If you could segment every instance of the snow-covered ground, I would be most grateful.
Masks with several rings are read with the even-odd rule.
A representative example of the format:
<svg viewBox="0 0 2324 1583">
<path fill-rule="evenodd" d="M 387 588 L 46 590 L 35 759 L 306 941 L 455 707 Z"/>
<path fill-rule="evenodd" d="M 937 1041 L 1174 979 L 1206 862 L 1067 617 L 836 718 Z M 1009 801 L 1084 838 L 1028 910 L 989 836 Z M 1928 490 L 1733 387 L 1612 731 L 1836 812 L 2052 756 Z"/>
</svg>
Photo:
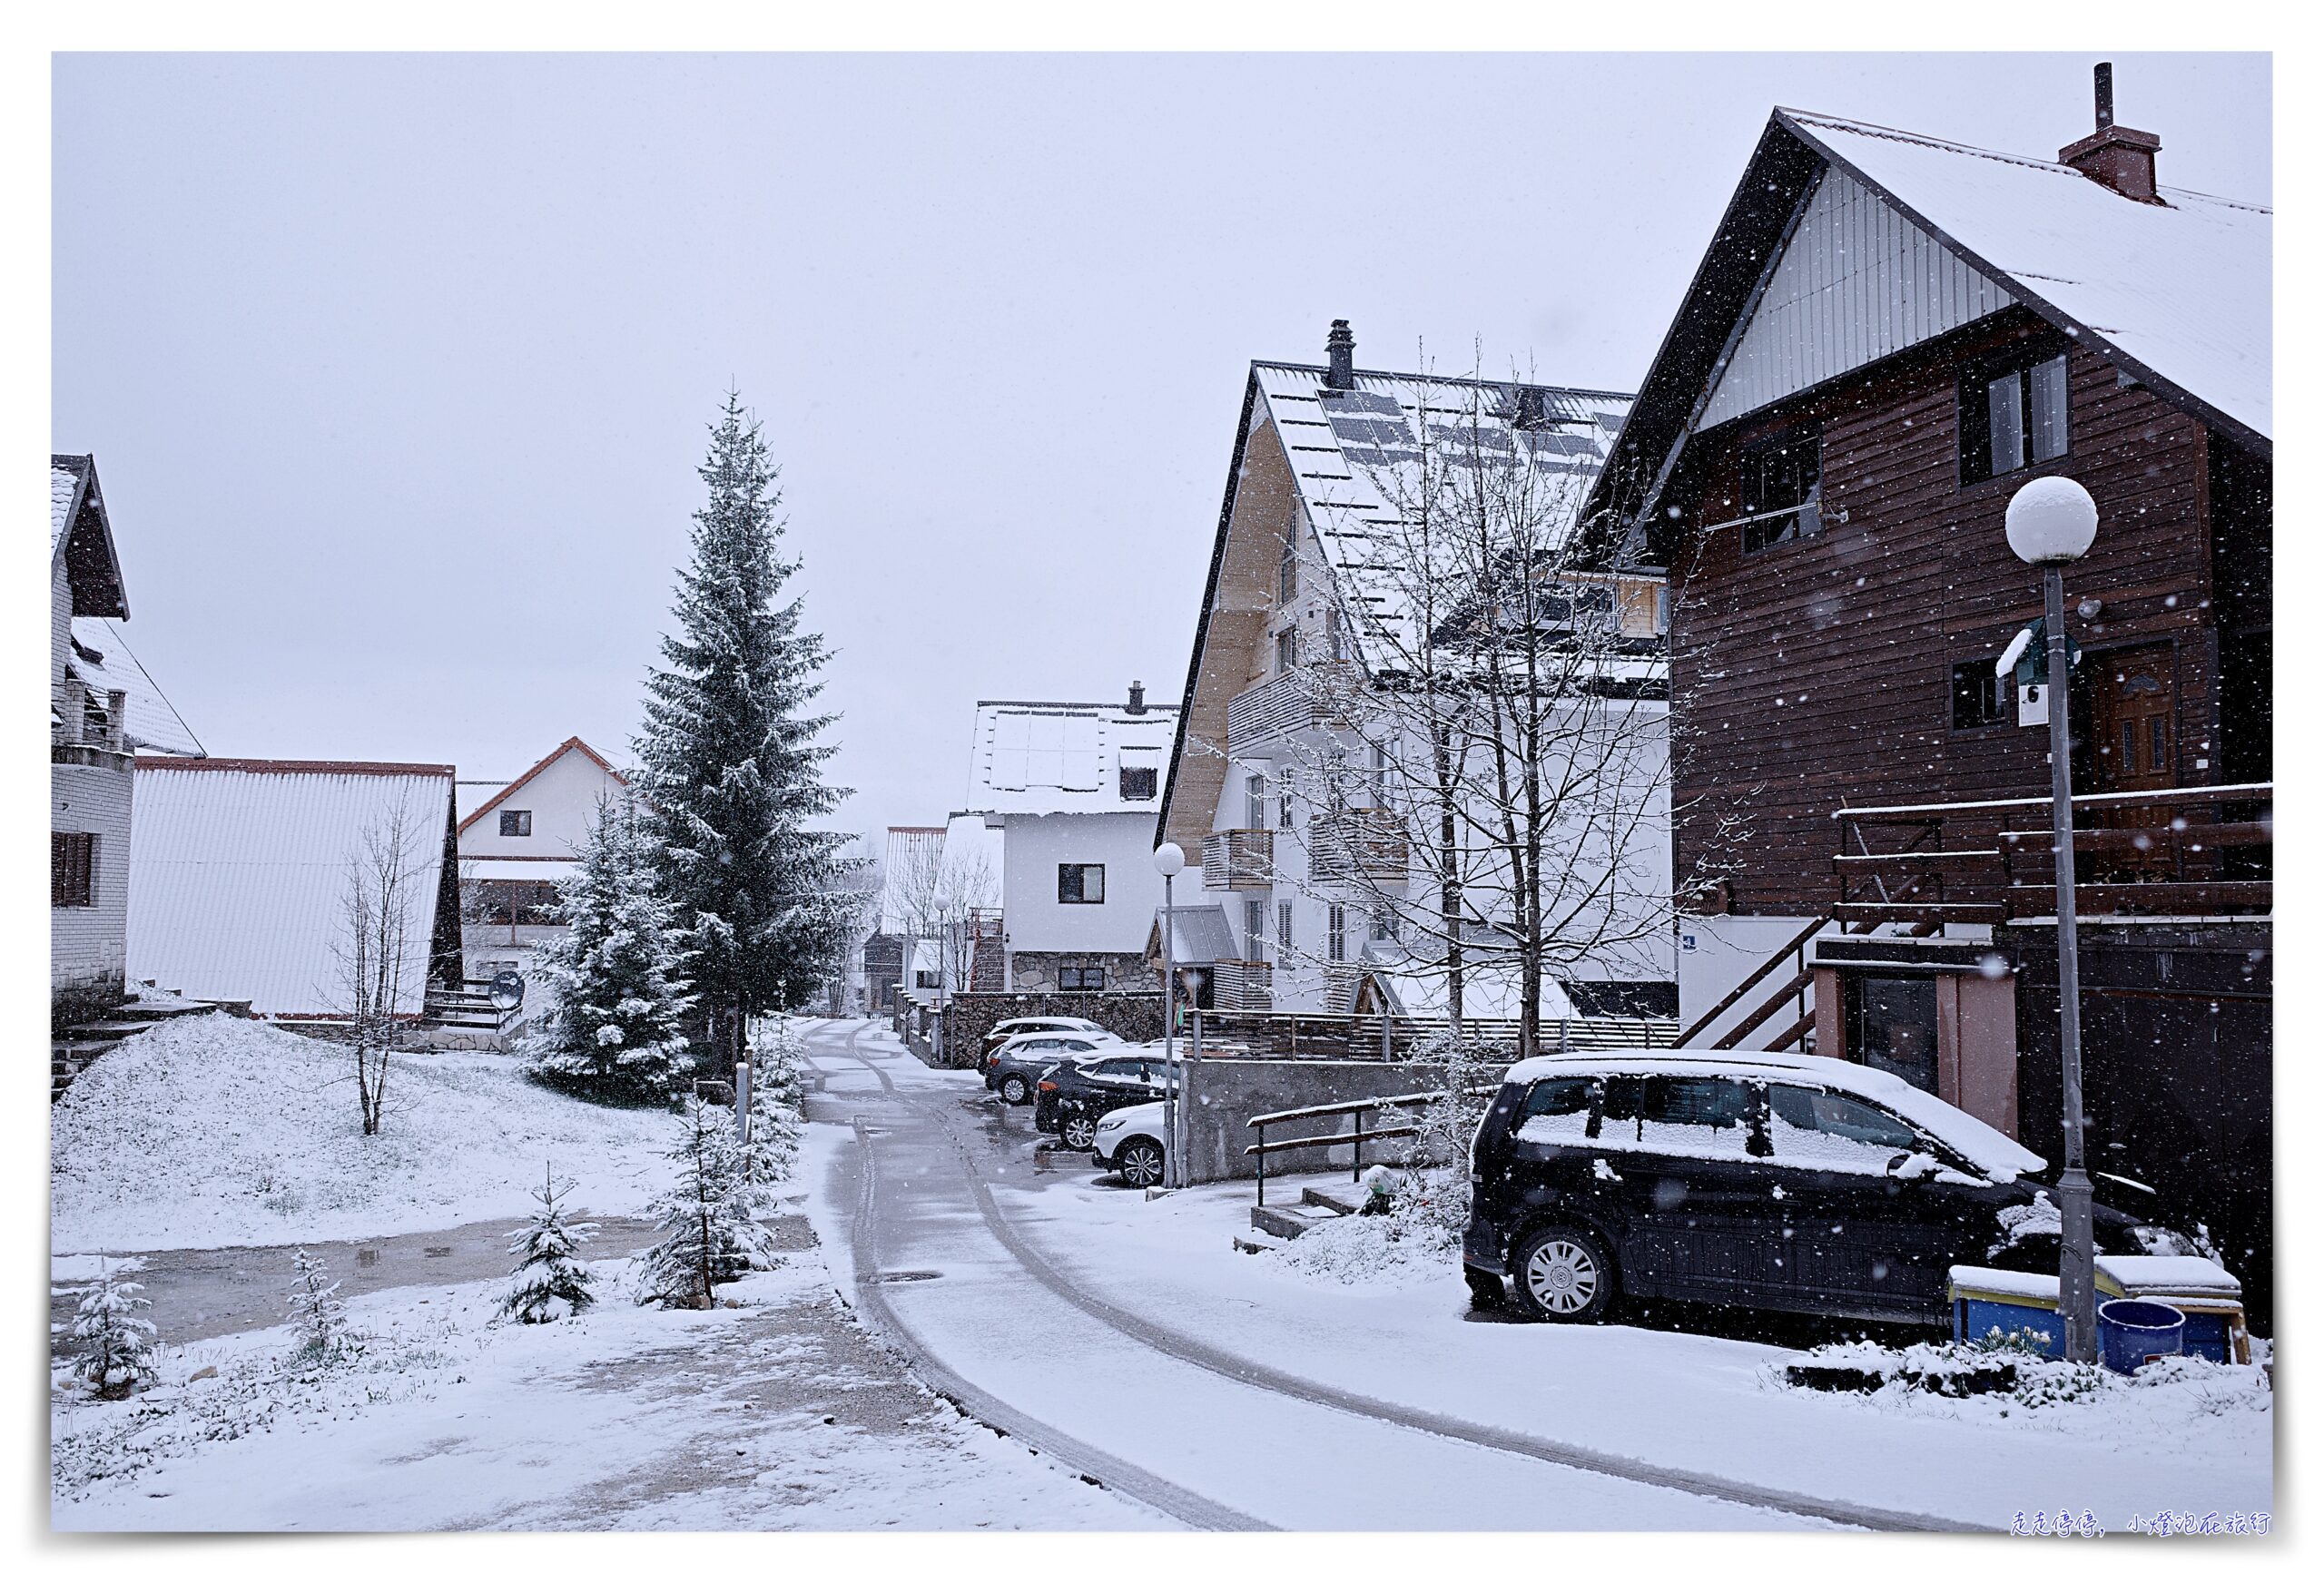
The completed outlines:
<svg viewBox="0 0 2324 1583">
<path fill-rule="evenodd" d="M 52 1111 L 52 1247 L 56 1254 L 247 1246 L 389 1234 L 524 1214 L 547 1162 L 579 1183 L 571 1203 L 577 1214 L 635 1214 L 668 1175 L 662 1158 L 674 1126 L 665 1112 L 610 1109 L 560 1096 L 527 1082 L 513 1057 L 472 1051 L 419 1051 L 393 1058 L 381 1134 L 362 1136 L 350 1057 L 343 1047 L 218 1014 L 174 1020 L 127 1040 L 87 1068 Z"/>
<path fill-rule="evenodd" d="M 593 1263 L 606 1301 L 580 1317 L 545 1326 L 489 1324 L 499 1283 L 406 1288 L 356 1300 L 350 1314 L 369 1339 L 359 1361 L 323 1375 L 286 1365 L 291 1337 L 278 1328 L 163 1352 L 162 1384 L 125 1402 L 97 1402 L 67 1382 L 52 1392 L 53 1525 L 71 1530 L 418 1530 L 459 1529 L 1138 1529 L 1164 1521 L 970 1421 L 921 1388 L 836 1303 L 822 1261 L 809 1252 L 725 1289 L 737 1304 L 701 1313 L 638 1308 L 617 1291 L 626 1261 Z"/>
<path fill-rule="evenodd" d="M 1734 1480 L 1987 1528 L 2008 1528 L 2019 1509 L 2092 1507 L 2109 1528 L 2126 1526 L 2134 1509 L 2271 1510 L 2273 1397 L 2255 1371 L 2189 1364 L 2105 1383 L 2087 1397 L 2037 1405 L 1999 1395 L 1956 1401 L 1887 1389 L 1872 1397 L 1804 1391 L 1780 1383 L 1779 1366 L 1801 1355 L 1785 1347 L 1622 1324 L 1571 1327 L 1473 1321 L 1456 1266 L 1419 1264 L 1364 1244 L 1385 1234 L 1387 1217 L 1344 1220 L 1301 1259 L 1235 1252 L 1230 1236 L 1246 1228 L 1251 1184 L 1217 1184 L 1150 1200 L 1106 1178 L 1082 1176 L 1029 1190 L 995 1188 L 1002 1207 L 1048 1259 L 1094 1295 L 1189 1337 L 1325 1385 L 1462 1420 Z"/>
</svg>

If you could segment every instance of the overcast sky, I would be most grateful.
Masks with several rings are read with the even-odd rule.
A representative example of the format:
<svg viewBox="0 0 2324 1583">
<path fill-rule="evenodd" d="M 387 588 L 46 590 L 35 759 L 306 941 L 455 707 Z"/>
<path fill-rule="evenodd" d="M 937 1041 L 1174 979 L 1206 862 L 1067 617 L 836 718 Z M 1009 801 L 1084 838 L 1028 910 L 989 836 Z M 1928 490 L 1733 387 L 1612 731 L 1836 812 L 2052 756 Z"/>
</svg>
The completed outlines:
<svg viewBox="0 0 2324 1583">
<path fill-rule="evenodd" d="M 827 680 L 849 830 L 937 821 L 960 802 L 975 699 L 1112 699 L 1135 677 L 1168 702 L 1181 691 L 1248 360 L 1320 360 L 1329 319 L 1353 320 L 1359 367 L 1411 368 L 1423 339 L 1441 368 L 1527 366 L 1543 382 L 1634 388 L 1773 104 L 1815 109 L 2042 157 L 2091 129 L 2090 55 L 1758 56 L 63 56 L 54 69 L 54 449 L 95 453 L 131 593 L 130 642 L 213 754 L 454 762 L 464 777 L 511 776 L 574 733 L 623 762 L 687 534 L 707 425 L 731 380 L 762 418 L 783 472 L 797 592 L 836 652 Z M 2265 56 L 2116 56 L 2119 119 L 2161 135 L 2163 182 L 2260 202 L 2270 199 L 2270 71 Z"/>
</svg>

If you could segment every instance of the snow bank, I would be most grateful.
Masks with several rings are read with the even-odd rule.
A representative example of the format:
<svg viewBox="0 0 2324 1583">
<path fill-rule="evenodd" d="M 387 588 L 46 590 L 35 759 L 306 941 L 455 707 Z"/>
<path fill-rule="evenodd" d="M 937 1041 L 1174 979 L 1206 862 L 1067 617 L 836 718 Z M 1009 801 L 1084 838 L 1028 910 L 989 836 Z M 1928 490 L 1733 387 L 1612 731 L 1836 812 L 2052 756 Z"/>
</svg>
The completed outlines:
<svg viewBox="0 0 2324 1583">
<path fill-rule="evenodd" d="M 525 1080 L 509 1057 L 463 1051 L 417 1052 L 394 1057 L 381 1135 L 362 1137 L 350 1055 L 343 1047 L 222 1015 L 177 1019 L 130 1038 L 84 1071 L 52 1112 L 52 1252 L 78 1253 L 261 1245 L 392 1234 L 524 1214 L 546 1160 L 576 1180 L 576 1214 L 636 1214 L 668 1172 L 660 1157 L 674 1124 L 665 1112 L 606 1109 L 552 1093 Z"/>
</svg>

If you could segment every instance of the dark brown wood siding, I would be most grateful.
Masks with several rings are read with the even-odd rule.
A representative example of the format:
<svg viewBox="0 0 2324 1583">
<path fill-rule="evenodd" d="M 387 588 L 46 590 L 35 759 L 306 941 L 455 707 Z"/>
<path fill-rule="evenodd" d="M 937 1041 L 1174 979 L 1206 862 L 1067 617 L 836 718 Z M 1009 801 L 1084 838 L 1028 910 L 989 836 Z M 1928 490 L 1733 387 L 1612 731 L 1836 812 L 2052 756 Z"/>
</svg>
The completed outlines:
<svg viewBox="0 0 2324 1583">
<path fill-rule="evenodd" d="M 1739 450 L 1769 434 L 1808 420 L 1822 426 L 1822 533 L 1746 555 L 1738 530 L 1681 533 L 1671 553 L 1678 872 L 1694 873 L 1721 821 L 1743 822 L 1731 891 L 1737 911 L 1806 917 L 1832 900 L 1837 807 L 2037 795 L 2046 792 L 2046 733 L 2008 723 L 1954 732 L 1949 676 L 1955 662 L 1993 660 L 2020 624 L 2042 614 L 2039 576 L 2010 554 L 2003 532 L 2006 501 L 2030 477 L 2061 471 L 2089 487 L 2102 515 L 2096 546 L 2068 575 L 2069 628 L 2093 665 L 2112 647 L 2171 644 L 2178 703 L 2177 771 L 2181 785 L 2220 783 L 2218 648 L 2208 516 L 2210 438 L 2202 425 L 2078 348 L 2069 355 L 2069 455 L 1988 482 L 1960 483 L 1957 386 L 1963 364 L 2040 328 L 2014 311 L 1697 441 L 1676 506 L 1691 527 L 1737 516 Z M 2083 621 L 2070 607 L 2091 596 L 2104 602 L 2096 620 Z"/>
</svg>

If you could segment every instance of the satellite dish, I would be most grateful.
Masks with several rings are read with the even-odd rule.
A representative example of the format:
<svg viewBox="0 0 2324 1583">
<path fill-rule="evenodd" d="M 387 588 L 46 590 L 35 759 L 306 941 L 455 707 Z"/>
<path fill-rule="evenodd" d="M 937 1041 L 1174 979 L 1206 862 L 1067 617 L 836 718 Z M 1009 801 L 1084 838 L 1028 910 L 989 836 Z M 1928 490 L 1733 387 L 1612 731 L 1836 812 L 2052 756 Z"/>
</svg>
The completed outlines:
<svg viewBox="0 0 2324 1583">
<path fill-rule="evenodd" d="M 496 1009 L 505 1012 L 517 1009 L 523 1003 L 526 988 L 525 979 L 512 969 L 504 968 L 497 973 L 489 982 L 488 990 L 489 998 Z"/>
</svg>

